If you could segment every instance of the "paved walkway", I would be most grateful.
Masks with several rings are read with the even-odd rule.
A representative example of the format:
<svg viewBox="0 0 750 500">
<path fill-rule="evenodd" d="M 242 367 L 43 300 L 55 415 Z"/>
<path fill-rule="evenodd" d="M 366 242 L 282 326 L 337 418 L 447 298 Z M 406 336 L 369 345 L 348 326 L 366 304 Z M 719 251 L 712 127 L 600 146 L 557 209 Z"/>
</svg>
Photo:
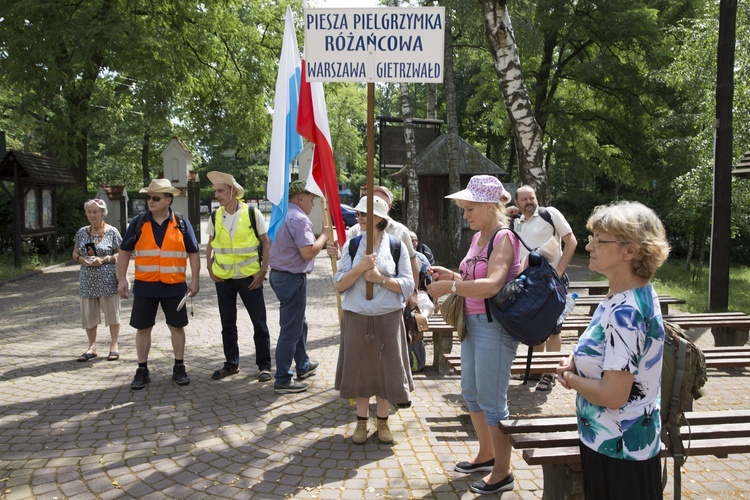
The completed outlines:
<svg viewBox="0 0 750 500">
<path fill-rule="evenodd" d="M 458 377 L 438 378 L 434 370 L 415 375 L 414 407 L 392 413 L 390 420 L 396 441 L 392 446 L 381 445 L 374 436 L 363 447 L 350 443 L 356 412 L 333 388 L 338 339 L 336 298 L 331 281 L 331 264 L 321 256 L 309 281 L 308 313 L 311 356 L 322 363 L 309 391 L 298 395 L 275 395 L 271 383 L 257 383 L 249 318 L 240 314 L 242 372 L 217 382 L 209 377 L 223 363 L 219 320 L 213 285 L 203 270 L 202 291 L 189 307 L 195 313 L 187 330 L 186 365 L 193 382 L 181 388 L 171 382 L 172 357 L 168 331 L 162 319 L 157 319 L 149 363 L 152 381 L 143 391 L 131 391 L 129 385 L 136 367 L 133 329 L 127 326 L 132 300 L 124 301 L 119 361 L 107 362 L 109 331 L 100 327 L 98 349 L 100 357 L 83 364 L 75 360 L 86 347 L 86 337 L 79 325 L 77 266 L 62 267 L 0 287 L 0 498 L 14 499 L 111 498 L 306 498 L 341 499 L 420 498 L 441 499 L 474 498 L 468 484 L 480 477 L 453 473 L 453 465 L 476 451 L 476 439 L 461 401 Z M 748 456 L 738 455 L 725 460 L 690 458 L 682 478 L 685 498 L 725 498 L 750 494 L 750 475 L 747 471 Z M 696 403 L 696 408 L 726 409 L 750 407 L 750 382 L 744 370 L 714 371 L 710 375 L 706 396 Z M 571 395 L 558 386 L 546 396 L 514 381 L 510 388 L 511 412 L 526 415 L 572 415 Z M 542 498 L 542 468 L 528 467 L 514 451 L 515 490 L 503 498 Z M 269 286 L 265 289 L 274 347 L 278 326 L 278 304 Z M 711 334 L 701 334 L 698 342 L 712 343 Z"/>
</svg>

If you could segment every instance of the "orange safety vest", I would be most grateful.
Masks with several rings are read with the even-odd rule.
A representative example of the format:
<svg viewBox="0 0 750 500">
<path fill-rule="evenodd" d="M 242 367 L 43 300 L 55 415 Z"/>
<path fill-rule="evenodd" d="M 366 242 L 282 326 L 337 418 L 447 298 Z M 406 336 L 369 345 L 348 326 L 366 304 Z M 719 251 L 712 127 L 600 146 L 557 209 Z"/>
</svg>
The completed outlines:
<svg viewBox="0 0 750 500">
<path fill-rule="evenodd" d="M 184 283 L 186 279 L 186 269 L 188 253 L 186 251 L 183 234 L 178 227 L 176 219 L 173 212 L 172 218 L 167 227 L 161 248 L 156 244 L 151 226 L 151 221 L 145 222 L 142 227 L 141 234 L 135 246 L 135 280 L 150 282 L 162 282 L 168 284 Z"/>
</svg>

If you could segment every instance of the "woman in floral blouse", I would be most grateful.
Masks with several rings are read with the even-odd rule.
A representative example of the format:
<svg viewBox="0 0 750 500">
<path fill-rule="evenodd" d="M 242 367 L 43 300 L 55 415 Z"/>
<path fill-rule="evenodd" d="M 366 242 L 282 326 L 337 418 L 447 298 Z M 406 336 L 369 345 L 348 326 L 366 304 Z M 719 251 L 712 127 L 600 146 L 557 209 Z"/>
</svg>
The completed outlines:
<svg viewBox="0 0 750 500">
<path fill-rule="evenodd" d="M 617 498 L 660 499 L 662 495 L 659 461 L 661 426 L 660 410 L 662 361 L 664 330 L 657 294 L 650 282 L 658 268 L 667 259 L 669 248 L 662 223 L 651 209 L 637 202 L 619 202 L 610 205 L 597 207 L 587 222 L 587 228 L 592 234 L 585 249 L 590 253 L 589 268 L 608 277 L 610 289 L 608 295 L 599 306 L 571 356 L 561 361 L 557 371 L 558 379 L 563 386 L 577 392 L 576 407 L 585 497 L 599 499 Z"/>
<path fill-rule="evenodd" d="M 78 361 L 84 362 L 97 357 L 96 339 L 98 326 L 101 322 L 101 312 L 105 317 L 105 325 L 109 327 L 111 337 L 110 350 L 107 360 L 112 361 L 119 359 L 120 302 L 116 272 L 117 255 L 122 238 L 118 230 L 104 222 L 104 218 L 108 212 L 106 203 L 99 199 L 92 199 L 84 202 L 84 210 L 90 224 L 79 229 L 74 238 L 73 259 L 81 264 L 79 275 L 79 295 L 81 299 L 82 327 L 86 330 L 89 345 L 86 351 L 78 357 Z"/>
</svg>

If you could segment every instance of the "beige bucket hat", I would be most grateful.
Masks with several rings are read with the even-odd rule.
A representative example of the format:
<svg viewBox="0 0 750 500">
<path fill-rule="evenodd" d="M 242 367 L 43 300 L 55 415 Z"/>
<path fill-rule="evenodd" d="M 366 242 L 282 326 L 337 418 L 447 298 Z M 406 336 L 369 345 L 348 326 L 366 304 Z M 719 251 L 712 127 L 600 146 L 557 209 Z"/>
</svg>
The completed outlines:
<svg viewBox="0 0 750 500">
<path fill-rule="evenodd" d="M 239 184 L 231 174 L 229 174 L 217 171 L 211 171 L 206 174 L 208 178 L 214 185 L 218 184 L 222 184 L 234 187 L 235 191 L 235 197 L 238 199 L 243 199 L 245 191 L 243 187 Z"/>
<path fill-rule="evenodd" d="M 163 193 L 172 194 L 173 196 L 177 196 L 181 195 L 181 191 L 177 188 L 173 187 L 168 179 L 161 178 L 159 179 L 154 179 L 150 182 L 149 186 L 140 190 L 139 193 Z"/>
</svg>

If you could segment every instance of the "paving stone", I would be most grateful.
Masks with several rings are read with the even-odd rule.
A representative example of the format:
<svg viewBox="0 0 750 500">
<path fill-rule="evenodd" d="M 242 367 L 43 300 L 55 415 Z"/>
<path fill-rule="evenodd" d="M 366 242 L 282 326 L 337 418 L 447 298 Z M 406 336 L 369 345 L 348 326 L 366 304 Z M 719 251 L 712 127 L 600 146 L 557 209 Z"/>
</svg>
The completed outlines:
<svg viewBox="0 0 750 500">
<path fill-rule="evenodd" d="M 322 364 L 308 391 L 295 395 L 275 395 L 272 383 L 257 383 L 251 322 L 245 313 L 238 315 L 242 372 L 219 382 L 209 379 L 222 355 L 220 324 L 214 288 L 202 268 L 202 288 L 192 305 L 194 313 L 187 328 L 186 364 L 192 383 L 182 388 L 171 383 L 172 350 L 170 336 L 160 312 L 154 329 L 149 364 L 153 381 L 142 392 L 129 389 L 136 365 L 133 329 L 127 325 L 133 300 L 122 301 L 121 362 L 108 363 L 100 357 L 86 364 L 75 361 L 86 341 L 79 324 L 77 266 L 62 267 L 0 287 L 0 308 L 5 326 L 0 331 L 0 478 L 7 478 L 0 493 L 2 500 L 36 498 L 137 498 L 141 499 L 194 498 L 290 498 L 351 499 L 376 498 L 474 499 L 468 485 L 477 478 L 452 472 L 457 461 L 473 458 L 479 448 L 461 396 L 459 377 L 439 377 L 432 369 L 416 374 L 412 408 L 391 412 L 389 422 L 397 440 L 391 447 L 379 443 L 371 425 L 369 441 L 361 447 L 350 442 L 355 423 L 355 409 L 332 388 L 338 356 L 339 331 L 330 262 L 321 255 L 308 281 L 308 347 L 311 357 Z M 750 495 L 749 455 L 739 454 L 723 459 L 691 456 L 682 472 L 683 489 L 685 498 L 730 498 Z M 710 371 L 705 397 L 695 402 L 696 409 L 750 409 L 750 383 L 745 370 Z M 537 395 L 532 387 L 513 380 L 508 392 L 512 415 L 573 415 L 573 395 L 557 385 L 549 395 Z M 527 466 L 516 449 L 512 461 L 517 487 L 502 498 L 541 499 L 543 483 L 541 467 Z M 278 334 L 278 302 L 269 285 L 264 287 L 273 348 Z M 702 346 L 713 342 L 710 332 L 690 332 Z M 100 327 L 100 354 L 108 348 L 106 330 Z M 29 365 L 28 352 L 44 352 L 50 354 Z M 576 339 L 564 333 L 563 344 L 569 347 Z M 425 346 L 430 360 L 433 348 L 428 339 Z M 664 496 L 671 499 L 671 479 Z M 26 297 L 33 295 L 36 303 L 30 304 Z"/>
</svg>

